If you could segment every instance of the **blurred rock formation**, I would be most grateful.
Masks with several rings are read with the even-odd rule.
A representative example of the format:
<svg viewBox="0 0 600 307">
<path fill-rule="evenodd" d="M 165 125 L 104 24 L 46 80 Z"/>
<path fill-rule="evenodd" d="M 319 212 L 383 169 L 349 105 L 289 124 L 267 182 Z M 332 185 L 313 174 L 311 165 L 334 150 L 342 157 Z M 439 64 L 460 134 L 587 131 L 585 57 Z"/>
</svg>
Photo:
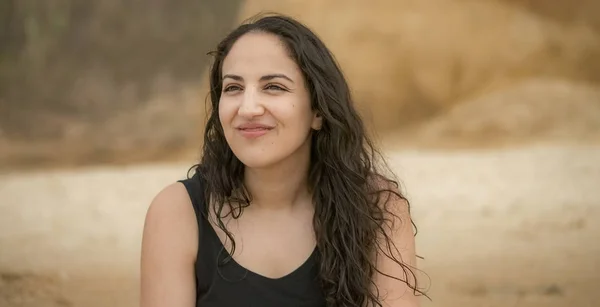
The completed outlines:
<svg viewBox="0 0 600 307">
<path fill-rule="evenodd" d="M 574 90 L 579 88 L 578 83 L 600 85 L 600 2 L 592 0 L 562 1 L 556 0 L 483 0 L 475 1 L 439 0 L 421 1 L 417 0 L 331 1 L 310 0 L 301 1 L 249 0 L 245 4 L 240 21 L 260 11 L 267 10 L 282 12 L 301 19 L 314 29 L 330 47 L 347 75 L 354 90 L 356 102 L 378 131 L 402 128 L 445 113 L 455 105 L 529 79 L 552 77 L 574 82 Z"/>
<path fill-rule="evenodd" d="M 209 58 L 205 55 L 224 34 L 237 23 L 262 11 L 280 12 L 299 18 L 316 31 L 330 47 L 350 81 L 356 102 L 371 127 L 380 134 L 396 133 L 413 136 L 396 140 L 406 144 L 430 143 L 459 142 L 470 145 L 519 142 L 557 136 L 596 140 L 600 134 L 600 116 L 595 115 L 600 103 L 600 2 L 595 0 L 383 0 L 365 1 L 319 0 L 173 1 L 131 2 L 10 0 L 1 3 L 0 44 L 0 165 L 21 164 L 106 161 L 133 161 L 170 157 L 180 151 L 198 151 L 207 88 L 205 77 Z"/>
</svg>

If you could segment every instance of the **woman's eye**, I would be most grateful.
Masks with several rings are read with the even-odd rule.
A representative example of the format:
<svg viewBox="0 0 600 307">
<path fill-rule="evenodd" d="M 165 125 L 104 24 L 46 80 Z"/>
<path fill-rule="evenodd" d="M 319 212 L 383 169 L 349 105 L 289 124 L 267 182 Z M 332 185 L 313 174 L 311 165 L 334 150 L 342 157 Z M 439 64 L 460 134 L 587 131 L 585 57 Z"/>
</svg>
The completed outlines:
<svg viewBox="0 0 600 307">
<path fill-rule="evenodd" d="M 271 84 L 270 84 L 265 87 L 266 91 L 267 90 L 284 91 L 285 89 L 277 85 Z"/>
<path fill-rule="evenodd" d="M 240 90 L 241 89 L 240 87 L 235 85 L 233 85 L 225 87 L 224 92 L 228 92 Z"/>
</svg>

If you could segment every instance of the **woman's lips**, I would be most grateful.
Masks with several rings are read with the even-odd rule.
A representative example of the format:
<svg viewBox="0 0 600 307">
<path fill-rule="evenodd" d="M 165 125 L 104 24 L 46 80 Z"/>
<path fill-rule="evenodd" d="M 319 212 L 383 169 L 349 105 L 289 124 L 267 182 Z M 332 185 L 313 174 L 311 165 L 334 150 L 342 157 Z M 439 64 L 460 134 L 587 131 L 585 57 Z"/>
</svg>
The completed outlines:
<svg viewBox="0 0 600 307">
<path fill-rule="evenodd" d="M 255 127 L 244 127 L 238 128 L 238 130 L 241 134 L 243 136 L 247 138 L 257 138 L 264 135 L 273 129 L 271 127 L 263 126 L 257 126 Z"/>
</svg>

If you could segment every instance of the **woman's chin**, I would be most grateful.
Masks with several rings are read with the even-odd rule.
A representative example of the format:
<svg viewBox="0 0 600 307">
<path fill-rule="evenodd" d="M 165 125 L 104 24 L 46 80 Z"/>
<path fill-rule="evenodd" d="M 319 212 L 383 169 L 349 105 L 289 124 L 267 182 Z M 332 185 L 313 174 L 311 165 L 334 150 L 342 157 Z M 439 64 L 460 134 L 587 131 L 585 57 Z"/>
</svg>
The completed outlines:
<svg viewBox="0 0 600 307">
<path fill-rule="evenodd" d="M 238 156 L 238 159 L 243 163 L 245 167 L 250 168 L 261 169 L 268 168 L 271 166 L 275 165 L 277 161 L 274 157 L 270 157 L 266 155 L 262 154 L 264 155 L 250 155 Z"/>
</svg>

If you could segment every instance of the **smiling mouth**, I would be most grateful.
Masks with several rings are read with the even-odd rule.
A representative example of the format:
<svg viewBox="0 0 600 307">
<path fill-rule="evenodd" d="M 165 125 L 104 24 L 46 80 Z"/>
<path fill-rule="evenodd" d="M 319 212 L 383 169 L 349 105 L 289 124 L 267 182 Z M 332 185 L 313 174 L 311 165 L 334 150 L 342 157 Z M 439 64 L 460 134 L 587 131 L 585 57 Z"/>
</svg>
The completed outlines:
<svg viewBox="0 0 600 307">
<path fill-rule="evenodd" d="M 237 130 L 246 131 L 265 131 L 270 130 L 273 128 L 265 127 L 257 127 L 253 128 L 240 128 Z"/>
<path fill-rule="evenodd" d="M 238 130 L 241 134 L 243 136 L 251 139 L 260 137 L 264 135 L 268 132 L 274 128 L 268 127 L 248 127 L 246 128 L 238 128 Z"/>
</svg>

